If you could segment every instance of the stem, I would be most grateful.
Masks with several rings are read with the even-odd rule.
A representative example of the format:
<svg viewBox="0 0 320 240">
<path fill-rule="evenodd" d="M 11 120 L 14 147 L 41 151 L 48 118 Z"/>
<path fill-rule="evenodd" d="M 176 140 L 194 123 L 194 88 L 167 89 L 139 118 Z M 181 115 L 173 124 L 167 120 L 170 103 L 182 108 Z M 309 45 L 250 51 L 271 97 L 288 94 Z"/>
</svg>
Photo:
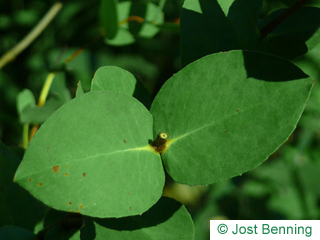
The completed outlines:
<svg viewBox="0 0 320 240">
<path fill-rule="evenodd" d="M 23 148 L 26 149 L 28 145 L 29 141 L 28 137 L 29 133 L 29 123 L 25 123 L 23 126 Z"/>
<path fill-rule="evenodd" d="M 38 106 L 41 107 L 43 106 L 45 102 L 48 95 L 49 90 L 53 80 L 56 74 L 56 72 L 52 72 L 50 73 L 49 73 L 47 77 L 44 85 L 41 91 L 38 103 Z"/>
<path fill-rule="evenodd" d="M 40 21 L 25 38 L 20 41 L 14 48 L 10 50 L 1 57 L 0 62 L 0 69 L 6 65 L 8 63 L 14 60 L 16 57 L 18 55 L 34 41 L 48 25 L 53 19 L 55 17 L 62 7 L 62 3 L 58 2 L 54 4 L 44 17 Z"/>
<path fill-rule="evenodd" d="M 269 33 L 273 31 L 276 28 L 283 22 L 292 15 L 298 10 L 307 2 L 310 0 L 298 0 L 295 4 L 288 8 L 283 13 L 268 24 L 260 30 L 260 39 L 263 39 L 267 37 Z"/>
</svg>

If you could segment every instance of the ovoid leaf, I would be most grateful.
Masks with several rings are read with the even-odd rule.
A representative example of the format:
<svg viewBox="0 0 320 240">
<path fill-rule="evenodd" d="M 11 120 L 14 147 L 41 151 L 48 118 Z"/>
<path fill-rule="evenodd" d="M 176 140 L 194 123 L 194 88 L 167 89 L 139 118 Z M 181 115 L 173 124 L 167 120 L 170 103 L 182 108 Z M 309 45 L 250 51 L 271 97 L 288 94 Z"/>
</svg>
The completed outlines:
<svg viewBox="0 0 320 240">
<path fill-rule="evenodd" d="M 169 133 L 170 139 L 167 144 L 167 150 L 161 154 L 166 170 L 175 181 L 191 185 L 208 184 L 228 179 L 241 174 L 255 167 L 265 160 L 286 141 L 295 128 L 307 101 L 313 82 L 308 76 L 290 62 L 283 59 L 259 53 L 238 51 L 231 51 L 227 53 L 213 54 L 202 58 L 192 63 L 173 76 L 163 85 L 152 104 L 151 111 L 154 118 L 154 133 L 163 132 Z"/>
<path fill-rule="evenodd" d="M 164 182 L 164 173 L 160 157 L 148 143 L 153 139 L 152 124 L 152 116 L 142 104 L 130 96 L 110 91 L 94 91 L 75 98 L 64 105 L 51 116 L 38 130 L 26 151 L 24 158 L 16 173 L 15 180 L 33 195 L 51 207 L 60 210 L 80 213 L 96 217 L 120 217 L 141 214 L 151 207 L 160 198 Z"/>
</svg>

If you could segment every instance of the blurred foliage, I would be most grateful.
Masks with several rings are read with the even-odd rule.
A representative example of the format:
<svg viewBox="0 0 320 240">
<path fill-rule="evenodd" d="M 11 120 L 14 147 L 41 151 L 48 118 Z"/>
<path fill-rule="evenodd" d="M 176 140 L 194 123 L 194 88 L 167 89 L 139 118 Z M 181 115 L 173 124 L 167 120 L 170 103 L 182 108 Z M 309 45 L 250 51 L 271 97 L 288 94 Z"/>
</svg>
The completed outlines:
<svg viewBox="0 0 320 240">
<path fill-rule="evenodd" d="M 298 127 L 288 142 L 259 167 L 239 177 L 220 183 L 205 187 L 187 187 L 174 183 L 168 178 L 165 195 L 173 197 L 185 204 L 193 217 L 196 229 L 195 239 L 209 239 L 209 219 L 320 219 L 320 213 L 320 98 L 320 45 L 293 62 L 316 80 L 312 93 Z M 98 16 L 99 0 L 83 1 L 70 0 L 65 2 L 61 12 L 37 39 L 11 63 L 0 70 L 0 141 L 4 143 L 21 157 L 21 151 L 16 147 L 22 143 L 22 126 L 19 120 L 17 109 L 17 95 L 25 89 L 29 89 L 37 100 L 47 75 L 52 69 L 56 69 L 76 51 L 101 36 Z M 175 28 L 166 27 L 162 29 L 152 38 L 140 38 L 132 45 L 117 47 L 108 45 L 100 38 L 87 46 L 83 52 L 63 68 L 60 76 L 56 76 L 49 94 L 49 99 L 58 96 L 65 102 L 75 95 L 79 79 L 85 92 L 89 90 L 91 79 L 96 69 L 102 66 L 118 66 L 131 72 L 144 84 L 153 98 L 165 80 L 180 69 L 180 37 Z M 0 56 L 12 48 L 34 27 L 56 1 L 22 0 L 0 1 Z M 180 18 L 183 0 L 167 0 L 164 7 L 164 23 L 177 22 Z M 261 18 L 279 9 L 290 6 L 297 0 L 265 0 L 260 14 Z M 311 0 L 308 5 L 320 7 L 319 0 Z M 158 0 L 153 0 L 148 2 L 158 4 Z"/>
</svg>

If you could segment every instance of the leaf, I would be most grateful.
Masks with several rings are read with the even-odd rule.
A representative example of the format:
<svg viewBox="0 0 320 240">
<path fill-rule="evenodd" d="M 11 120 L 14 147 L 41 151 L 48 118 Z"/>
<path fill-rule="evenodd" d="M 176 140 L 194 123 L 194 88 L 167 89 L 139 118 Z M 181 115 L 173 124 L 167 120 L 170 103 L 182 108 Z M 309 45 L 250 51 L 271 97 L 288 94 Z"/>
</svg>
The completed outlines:
<svg viewBox="0 0 320 240">
<path fill-rule="evenodd" d="M 186 67 L 169 79 L 163 86 L 152 103 L 151 112 L 154 117 L 154 134 L 161 132 L 169 133 L 168 149 L 162 155 L 166 170 L 175 181 L 191 185 L 208 184 L 224 180 L 241 174 L 257 166 L 284 143 L 295 128 L 304 108 L 312 86 L 313 81 L 298 68 L 286 60 L 271 56 L 253 52 L 231 51 L 227 53 L 213 54 L 200 59 Z"/>
<path fill-rule="evenodd" d="M 101 0 L 101 3 L 99 11 L 100 23 L 105 34 L 108 39 L 113 39 L 116 35 L 118 28 L 118 17 L 117 10 L 118 0 Z"/>
<path fill-rule="evenodd" d="M 259 50 L 265 52 L 274 54 L 285 58 L 292 59 L 300 56 L 306 53 L 311 50 L 319 43 L 320 33 L 320 8 L 314 7 L 303 7 L 296 12 L 291 16 L 284 21 L 269 34 L 268 37 L 261 42 Z M 258 23 L 261 29 L 270 22 L 278 16 L 284 12 L 283 8 L 269 15 Z"/>
<path fill-rule="evenodd" d="M 92 91 L 101 91 L 108 90 L 122 93 L 134 97 L 144 104 L 148 108 L 150 108 L 151 102 L 149 94 L 147 90 L 134 76 L 134 75 L 127 71 L 118 67 L 112 66 L 107 66 L 103 67 L 100 67 L 96 72 L 92 81 L 92 88 L 91 86 Z"/>
<path fill-rule="evenodd" d="M 4 226 L 0 228 L 0 239 L 4 239 L 21 240 L 36 240 L 36 236 L 31 232 L 23 228 L 22 228 L 15 226 Z"/>
<path fill-rule="evenodd" d="M 63 105 L 64 101 L 61 96 L 61 95 L 57 94 L 53 94 L 44 105 L 44 106 L 40 107 L 36 105 L 29 105 L 23 109 L 23 110 L 20 115 L 20 119 L 21 123 L 42 123 L 46 121 L 50 116 L 52 114 L 60 107 Z"/>
<path fill-rule="evenodd" d="M 159 155 L 154 152 L 148 142 L 153 139 L 152 126 L 152 117 L 145 107 L 135 99 L 126 95 L 109 91 L 93 91 L 85 94 L 68 102 L 53 114 L 38 130 L 26 151 L 24 158 L 16 173 L 15 181 L 29 191 L 33 195 L 51 207 L 58 210 L 80 212 L 85 215 L 100 217 L 120 217 L 141 214 L 151 207 L 160 198 L 164 182 L 164 173 Z"/>
<path fill-rule="evenodd" d="M 236 41 L 236 35 L 234 30 L 227 17 L 221 9 L 217 1 L 207 0 L 199 1 L 189 0 L 185 0 L 182 11 L 181 22 L 181 57 L 182 65 L 184 66 L 202 57 L 212 53 L 234 49 L 239 47 Z"/>
<path fill-rule="evenodd" d="M 38 220 L 40 220 L 44 213 L 43 205 L 30 195 L 29 193 L 12 181 L 16 170 L 19 164 L 20 160 L 4 145 L 0 142 L 0 211 L 0 227 L 7 225 L 15 225 L 32 231 Z M 14 239 L 12 238 L 0 238 L 1 239 Z"/>
<path fill-rule="evenodd" d="M 105 40 L 107 44 L 115 46 L 121 46 L 131 44 L 135 42 L 137 37 L 140 38 L 151 38 L 155 36 L 159 31 L 158 25 L 164 24 L 164 15 L 160 7 L 151 2 L 124 1 L 118 4 L 118 14 L 120 22 L 119 23 L 120 27 L 118 32 L 114 39 L 107 39 Z M 131 19 L 128 18 L 131 17 Z"/>
<path fill-rule="evenodd" d="M 17 96 L 17 108 L 20 118 L 22 113 L 22 112 L 26 107 L 30 106 L 34 106 L 36 105 L 36 101 L 32 92 L 28 89 L 24 89 L 24 90 L 20 92 Z"/>
<path fill-rule="evenodd" d="M 92 239 L 92 233 L 95 232 L 96 240 L 103 239 L 118 239 L 127 240 L 131 239 L 148 240 L 152 239 L 155 240 L 161 239 L 172 240 L 180 239 L 189 240 L 194 239 L 194 226 L 191 218 L 185 207 L 180 203 L 170 198 L 162 197 L 152 208 L 140 216 L 136 216 L 114 219 L 98 219 L 86 218 L 85 223 L 85 227 L 81 229 L 81 239 L 83 240 Z"/>
<path fill-rule="evenodd" d="M 49 209 L 44 220 L 44 224 L 43 228 L 48 230 L 45 233 L 45 239 L 48 240 L 57 240 L 55 239 L 64 240 L 76 240 L 74 239 L 80 240 L 80 228 L 83 222 L 84 217 L 79 214 L 69 213 L 58 211 L 53 209 Z"/>
<path fill-rule="evenodd" d="M 81 82 L 79 81 L 77 84 L 76 97 L 82 96 L 84 94 L 84 90 L 83 90 Z"/>
<path fill-rule="evenodd" d="M 320 31 L 319 8 L 313 7 L 305 7 L 300 9 L 284 21 L 269 34 L 267 38 L 260 40 L 260 33 L 261 29 L 285 11 L 284 9 L 276 11 L 258 22 L 262 4 L 262 0 L 232 0 L 224 1 L 220 0 L 216 1 L 206 0 L 200 1 L 186 0 L 183 6 L 181 21 L 181 53 L 182 65 L 184 66 L 204 56 L 214 53 L 237 49 L 251 50 L 268 53 L 290 59 L 303 55 L 315 47 L 319 43 Z"/>
</svg>

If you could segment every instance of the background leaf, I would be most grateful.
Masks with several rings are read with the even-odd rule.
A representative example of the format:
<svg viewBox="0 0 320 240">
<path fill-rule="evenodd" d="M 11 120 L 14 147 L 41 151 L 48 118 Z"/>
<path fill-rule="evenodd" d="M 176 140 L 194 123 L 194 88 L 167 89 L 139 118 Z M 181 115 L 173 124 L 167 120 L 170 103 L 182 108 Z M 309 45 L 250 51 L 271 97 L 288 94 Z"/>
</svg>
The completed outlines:
<svg viewBox="0 0 320 240">
<path fill-rule="evenodd" d="M 260 44 L 259 50 L 265 52 L 274 54 L 283 57 L 290 59 L 293 59 L 302 55 L 313 49 L 319 42 L 320 36 L 320 8 L 314 7 L 304 7 L 300 9 L 287 19 L 270 33 L 267 38 L 262 40 Z M 270 22 L 286 10 L 282 9 L 277 11 L 276 11 L 266 17 L 259 22 L 259 28 L 261 29 Z"/>
<path fill-rule="evenodd" d="M 30 106 L 32 106 L 32 107 L 36 105 L 36 101 L 32 92 L 28 89 L 24 89 L 24 90 L 20 92 L 17 96 L 17 109 L 20 117 L 24 109 Z"/>
<path fill-rule="evenodd" d="M 181 20 L 181 55 L 182 65 L 184 66 L 204 56 L 214 53 L 237 49 L 250 50 L 269 53 L 286 58 L 291 59 L 301 56 L 311 50 L 318 44 L 320 32 L 319 8 L 315 7 L 303 7 L 284 20 L 281 24 L 273 29 L 266 38 L 260 39 L 260 31 L 269 23 L 277 17 L 285 12 L 286 9 L 278 10 L 259 20 L 260 11 L 262 7 L 262 0 L 240 0 L 216 1 L 206 0 L 200 1 L 186 0 L 183 6 L 183 10 Z"/>
<path fill-rule="evenodd" d="M 108 90 L 122 93 L 134 97 L 144 104 L 148 108 L 150 108 L 151 102 L 149 94 L 147 90 L 134 76 L 134 75 L 127 71 L 118 67 L 112 66 L 106 66 L 98 69 L 96 72 L 92 81 L 92 91 L 101 91 Z"/>
<path fill-rule="evenodd" d="M 250 52 L 231 51 L 227 53 L 214 54 L 203 58 L 187 66 L 165 83 L 152 103 L 151 112 L 154 117 L 154 134 L 161 132 L 167 132 L 172 140 L 169 144 L 169 148 L 162 155 L 166 170 L 175 181 L 192 185 L 213 183 L 237 176 L 257 166 L 285 142 L 295 128 L 307 101 L 313 81 L 299 69 L 288 61 L 268 55 Z"/>
<path fill-rule="evenodd" d="M 30 105 L 24 108 L 20 115 L 20 119 L 21 123 L 42 123 L 46 121 L 50 116 L 52 114 L 60 107 L 63 105 L 64 101 L 61 96 L 57 94 L 53 94 L 46 102 L 42 107 L 40 107 L 36 105 Z"/>
<path fill-rule="evenodd" d="M 100 0 L 101 2 L 100 8 L 99 11 L 100 23 L 105 34 L 108 39 L 113 39 L 115 36 L 117 32 L 118 28 L 118 19 L 117 10 L 118 0 Z"/>
<path fill-rule="evenodd" d="M 95 240 L 104 239 L 120 239 L 125 240 L 129 239 L 150 240 L 150 239 L 157 240 L 173 240 L 180 239 L 189 240 L 193 239 L 194 233 L 194 227 L 190 215 L 182 204 L 170 198 L 162 197 L 152 208 L 140 216 L 136 216 L 114 219 L 115 218 L 105 219 L 86 218 L 85 222 L 85 226 L 81 231 L 81 239 L 84 240 L 92 239 L 92 233 L 95 232 L 96 236 Z"/>
<path fill-rule="evenodd" d="M 4 145 L 0 142 L 0 211 L 0 227 L 7 225 L 13 225 L 21 227 L 26 229 L 32 231 L 37 223 L 42 217 L 44 213 L 44 207 L 41 202 L 37 200 L 26 191 L 15 183 L 13 181 L 14 174 L 20 162 L 20 160 Z M 0 238 L 1 239 L 14 239 L 12 238 Z"/>
<path fill-rule="evenodd" d="M 135 42 L 137 38 L 152 38 L 159 32 L 159 28 L 156 26 L 163 24 L 164 20 L 164 15 L 160 7 L 151 2 L 143 1 L 125 1 L 118 4 L 118 13 L 120 24 L 119 30 L 117 34 L 114 39 L 106 39 L 107 44 L 115 46 L 121 46 L 131 44 Z M 131 19 L 128 18 L 131 17 Z"/>
<path fill-rule="evenodd" d="M 48 205 L 58 210 L 80 212 L 85 215 L 100 217 L 118 217 L 141 214 L 148 209 L 160 198 L 164 182 L 164 174 L 159 154 L 154 153 L 148 142 L 153 139 L 152 126 L 152 117 L 145 107 L 133 98 L 122 94 L 109 91 L 101 91 L 87 93 L 66 103 L 47 120 L 36 133 L 27 150 L 23 160 L 17 171 L 15 180 L 33 195 Z"/>
<path fill-rule="evenodd" d="M 183 6 L 181 20 L 181 60 L 183 67 L 195 60 L 212 53 L 240 48 L 236 40 L 236 35 L 232 26 L 227 17 L 221 9 L 217 1 L 215 0 L 204 0 L 202 1 L 186 0 Z"/>
<path fill-rule="evenodd" d="M 4 226 L 0 228 L 0 239 L 5 239 L 24 240 L 36 240 L 36 236 L 31 232 L 23 228 L 22 228 L 15 226 Z"/>
</svg>

